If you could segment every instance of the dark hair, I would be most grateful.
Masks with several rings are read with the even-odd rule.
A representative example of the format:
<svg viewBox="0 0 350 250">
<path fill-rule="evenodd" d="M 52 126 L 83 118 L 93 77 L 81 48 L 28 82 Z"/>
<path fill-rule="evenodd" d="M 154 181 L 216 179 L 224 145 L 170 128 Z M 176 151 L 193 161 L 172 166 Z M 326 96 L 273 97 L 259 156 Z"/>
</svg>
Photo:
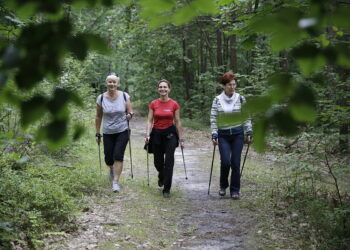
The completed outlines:
<svg viewBox="0 0 350 250">
<path fill-rule="evenodd" d="M 160 83 L 162 82 L 166 82 L 168 86 L 168 88 L 172 89 L 171 88 L 171 84 L 168 80 L 164 79 L 162 79 L 158 81 L 157 84 L 157 88 L 158 88 Z"/>
<path fill-rule="evenodd" d="M 231 72 L 227 72 L 224 74 L 223 75 L 220 80 L 220 83 L 223 85 L 225 85 L 233 80 L 235 80 L 237 84 L 237 77 Z"/>
</svg>

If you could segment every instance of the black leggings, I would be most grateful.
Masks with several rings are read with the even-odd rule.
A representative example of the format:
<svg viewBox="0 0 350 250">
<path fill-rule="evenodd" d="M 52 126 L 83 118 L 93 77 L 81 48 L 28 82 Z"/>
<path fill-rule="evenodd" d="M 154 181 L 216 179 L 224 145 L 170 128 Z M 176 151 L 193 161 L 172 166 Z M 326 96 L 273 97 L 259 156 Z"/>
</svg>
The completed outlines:
<svg viewBox="0 0 350 250">
<path fill-rule="evenodd" d="M 114 163 L 114 161 L 123 161 L 125 151 L 127 143 L 128 143 L 128 130 L 124 131 L 120 133 L 110 134 L 103 134 L 104 153 L 105 155 L 105 162 L 108 166 L 112 166 Z"/>
<path fill-rule="evenodd" d="M 172 182 L 173 171 L 174 163 L 174 156 L 175 150 L 177 146 L 177 138 L 175 134 L 169 134 L 173 136 L 161 136 L 161 144 L 153 144 L 154 162 L 155 167 L 157 170 L 159 179 L 163 182 L 164 186 L 164 192 L 169 192 L 171 188 Z"/>
</svg>

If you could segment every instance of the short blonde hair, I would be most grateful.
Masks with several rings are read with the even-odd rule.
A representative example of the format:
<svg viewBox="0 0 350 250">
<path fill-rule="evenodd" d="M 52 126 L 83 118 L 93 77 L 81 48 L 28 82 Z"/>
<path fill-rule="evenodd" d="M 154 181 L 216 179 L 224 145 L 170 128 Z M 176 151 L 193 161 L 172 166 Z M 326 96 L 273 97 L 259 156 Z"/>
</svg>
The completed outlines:
<svg viewBox="0 0 350 250">
<path fill-rule="evenodd" d="M 106 83 L 108 79 L 108 78 L 115 77 L 119 83 L 120 79 L 118 75 L 119 74 L 117 74 L 113 72 L 112 72 L 108 74 L 106 78 Z"/>
</svg>

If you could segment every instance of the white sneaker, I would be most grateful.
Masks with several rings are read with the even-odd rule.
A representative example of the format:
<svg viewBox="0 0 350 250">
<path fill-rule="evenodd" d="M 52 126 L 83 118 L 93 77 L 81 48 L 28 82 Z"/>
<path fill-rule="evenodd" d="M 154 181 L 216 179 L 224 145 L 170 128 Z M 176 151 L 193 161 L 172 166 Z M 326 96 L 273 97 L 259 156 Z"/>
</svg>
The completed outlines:
<svg viewBox="0 0 350 250">
<path fill-rule="evenodd" d="M 121 190 L 119 183 L 117 181 L 113 180 L 112 189 L 113 192 L 120 192 L 120 188 Z"/>
</svg>

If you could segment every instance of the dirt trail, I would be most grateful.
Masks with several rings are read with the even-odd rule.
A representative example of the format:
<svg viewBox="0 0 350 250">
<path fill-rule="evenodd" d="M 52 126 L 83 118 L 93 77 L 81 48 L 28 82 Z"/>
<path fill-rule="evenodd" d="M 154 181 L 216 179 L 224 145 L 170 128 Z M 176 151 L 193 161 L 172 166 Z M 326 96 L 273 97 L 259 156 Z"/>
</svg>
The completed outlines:
<svg viewBox="0 0 350 250">
<path fill-rule="evenodd" d="M 187 170 L 189 174 L 189 181 L 181 177 L 181 173 L 175 175 L 175 182 L 179 183 L 182 188 L 185 197 L 187 198 L 191 205 L 187 208 L 182 217 L 183 223 L 183 232 L 194 231 L 191 235 L 192 237 L 186 239 L 180 245 L 181 248 L 190 249 L 252 249 L 253 247 L 244 243 L 245 238 L 252 228 L 254 222 L 251 217 L 247 216 L 246 212 L 244 213 L 233 203 L 241 202 L 232 200 L 227 194 L 224 198 L 218 196 L 218 180 L 217 176 L 213 178 L 209 197 L 207 193 L 208 189 L 209 171 L 210 161 L 204 162 L 199 160 L 204 156 L 212 155 L 212 152 L 207 149 L 203 149 L 191 150 L 187 149 L 185 152 L 185 158 Z M 177 162 L 180 167 L 183 162 Z M 181 160 L 180 155 L 175 159 Z M 218 151 L 216 157 L 219 157 Z M 189 148 L 192 146 L 188 145 Z"/>
<path fill-rule="evenodd" d="M 209 175 L 212 153 L 212 146 L 207 141 L 203 142 L 203 138 L 191 135 L 193 139 L 187 140 L 184 151 L 188 180 L 185 179 L 181 150 L 178 148 L 176 152 L 173 185 L 173 189 L 181 189 L 184 197 L 188 202 L 183 207 L 182 216 L 178 218 L 181 238 L 166 248 L 179 249 L 256 249 L 256 247 L 249 245 L 245 240 L 254 226 L 254 219 L 248 212 L 241 209 L 238 205 L 239 201 L 233 201 L 227 194 L 225 198 L 218 197 L 218 174 L 213 176 L 210 195 L 207 196 Z M 126 199 L 131 199 L 134 197 L 120 197 L 112 198 L 107 196 L 102 198 L 97 204 L 92 205 L 90 210 L 86 212 L 78 219 L 79 229 L 74 235 L 68 235 L 62 239 L 64 248 L 69 249 L 100 249 L 100 242 L 104 242 L 115 239 L 114 229 L 120 222 L 120 218 L 117 204 Z M 131 123 L 132 129 L 132 143 L 142 142 L 145 128 L 145 122 L 141 120 L 136 120 Z M 139 245 L 134 248 L 145 249 L 150 248 L 146 245 Z M 218 166 L 219 153 L 216 152 L 216 169 Z M 117 243 L 111 249 L 119 248 Z M 149 166 L 153 168 L 152 162 Z M 59 248 L 62 249 L 62 243 Z"/>
</svg>

